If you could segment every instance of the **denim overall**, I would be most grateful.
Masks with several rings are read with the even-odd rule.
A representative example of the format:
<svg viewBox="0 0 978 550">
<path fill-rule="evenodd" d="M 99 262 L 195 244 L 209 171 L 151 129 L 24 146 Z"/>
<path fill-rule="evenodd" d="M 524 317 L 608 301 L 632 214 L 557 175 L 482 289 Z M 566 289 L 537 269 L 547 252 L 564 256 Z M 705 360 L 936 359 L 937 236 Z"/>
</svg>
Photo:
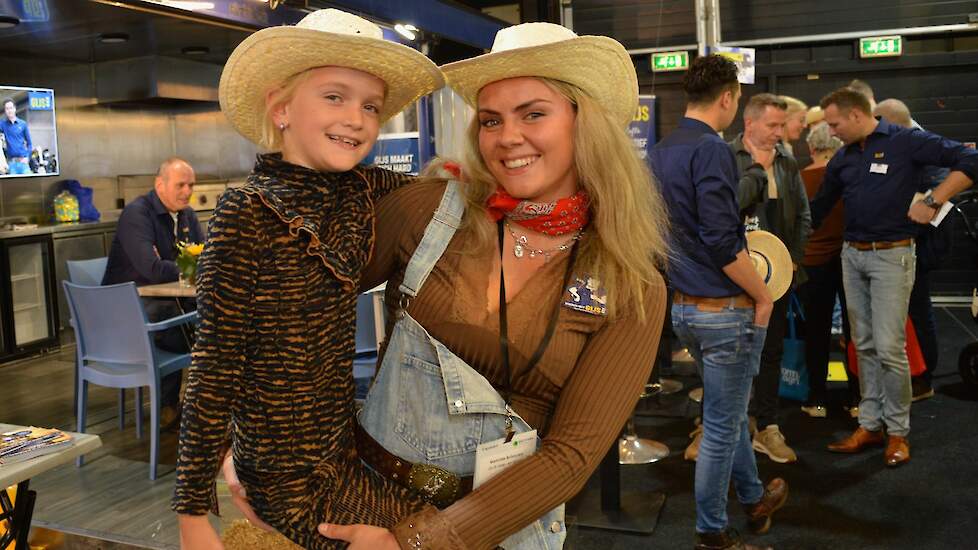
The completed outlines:
<svg viewBox="0 0 978 550">
<path fill-rule="evenodd" d="M 359 422 L 364 430 L 391 453 L 415 464 L 433 465 L 459 476 L 473 476 L 477 445 L 505 437 L 507 416 L 511 415 L 514 431 L 520 434 L 531 429 L 507 404 L 487 380 L 433 337 L 407 313 L 406 302 L 414 298 L 446 248 L 459 225 L 465 205 L 456 181 L 448 184 L 441 202 L 408 265 L 401 285 L 402 301 L 381 367 L 359 415 Z M 562 548 L 566 533 L 563 503 L 541 518 L 504 540 L 500 546 L 507 550 L 552 550 Z"/>
</svg>

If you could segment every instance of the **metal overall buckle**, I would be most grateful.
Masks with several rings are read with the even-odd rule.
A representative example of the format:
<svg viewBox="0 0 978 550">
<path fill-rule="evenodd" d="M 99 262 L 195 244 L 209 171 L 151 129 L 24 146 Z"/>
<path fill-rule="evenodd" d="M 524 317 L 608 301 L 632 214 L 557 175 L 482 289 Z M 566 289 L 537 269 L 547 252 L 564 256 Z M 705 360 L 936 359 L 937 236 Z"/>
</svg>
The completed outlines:
<svg viewBox="0 0 978 550">
<path fill-rule="evenodd" d="M 458 497 L 460 485 L 459 477 L 455 474 L 437 466 L 421 463 L 412 465 L 408 479 L 408 485 L 420 494 L 427 500 L 440 508 L 446 507 L 454 502 Z"/>
<path fill-rule="evenodd" d="M 401 292 L 398 301 L 396 314 L 398 318 L 402 318 L 406 315 L 408 307 L 410 306 L 412 299 L 413 298 L 405 293 Z"/>
</svg>

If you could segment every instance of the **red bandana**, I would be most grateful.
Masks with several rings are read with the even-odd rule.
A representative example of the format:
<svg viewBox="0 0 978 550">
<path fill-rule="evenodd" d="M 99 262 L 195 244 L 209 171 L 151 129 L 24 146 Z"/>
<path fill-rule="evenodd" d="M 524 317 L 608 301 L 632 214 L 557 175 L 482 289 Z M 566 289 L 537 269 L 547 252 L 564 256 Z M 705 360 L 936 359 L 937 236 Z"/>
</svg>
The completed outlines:
<svg viewBox="0 0 978 550">
<path fill-rule="evenodd" d="M 488 214 L 492 221 L 497 221 L 504 217 L 530 230 L 553 236 L 559 236 L 569 234 L 579 230 L 588 223 L 590 202 L 587 194 L 583 189 L 572 196 L 548 203 L 538 203 L 517 199 L 508 194 L 502 187 L 498 187 L 495 193 L 490 196 L 487 201 Z"/>
</svg>

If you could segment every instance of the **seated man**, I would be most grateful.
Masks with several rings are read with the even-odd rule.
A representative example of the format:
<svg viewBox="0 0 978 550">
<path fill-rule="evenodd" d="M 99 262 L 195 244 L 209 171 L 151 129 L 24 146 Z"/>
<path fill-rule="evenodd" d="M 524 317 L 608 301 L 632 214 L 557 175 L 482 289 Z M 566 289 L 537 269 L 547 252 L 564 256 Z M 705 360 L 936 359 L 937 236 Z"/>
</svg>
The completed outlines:
<svg viewBox="0 0 978 550">
<path fill-rule="evenodd" d="M 178 242 L 201 243 L 204 237 L 195 213 L 188 203 L 196 180 L 194 170 L 186 161 L 174 157 L 163 162 L 155 179 L 155 189 L 126 205 L 119 219 L 102 284 L 107 285 L 133 281 L 138 286 L 178 281 L 179 271 L 175 262 Z M 163 428 L 178 425 L 181 376 L 179 371 L 163 378 L 161 382 L 161 410 L 160 423 Z M 187 353 L 191 342 L 181 326 L 156 333 L 156 344 L 162 349 L 177 353 Z M 144 306 L 151 323 L 181 314 L 180 306 L 172 299 L 143 298 Z M 192 299 L 181 305 L 184 311 L 195 308 Z"/>
</svg>

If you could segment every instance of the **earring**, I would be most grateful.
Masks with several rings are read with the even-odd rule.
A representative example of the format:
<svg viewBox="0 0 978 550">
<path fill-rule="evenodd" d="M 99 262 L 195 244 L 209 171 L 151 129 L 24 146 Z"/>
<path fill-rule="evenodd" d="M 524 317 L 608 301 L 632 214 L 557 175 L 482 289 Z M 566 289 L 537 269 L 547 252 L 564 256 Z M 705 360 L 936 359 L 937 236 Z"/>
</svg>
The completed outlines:
<svg viewBox="0 0 978 550">
<path fill-rule="evenodd" d="M 281 122 L 278 127 L 279 127 L 280 131 L 284 131 L 283 132 L 288 128 L 288 124 L 285 122 Z"/>
</svg>

